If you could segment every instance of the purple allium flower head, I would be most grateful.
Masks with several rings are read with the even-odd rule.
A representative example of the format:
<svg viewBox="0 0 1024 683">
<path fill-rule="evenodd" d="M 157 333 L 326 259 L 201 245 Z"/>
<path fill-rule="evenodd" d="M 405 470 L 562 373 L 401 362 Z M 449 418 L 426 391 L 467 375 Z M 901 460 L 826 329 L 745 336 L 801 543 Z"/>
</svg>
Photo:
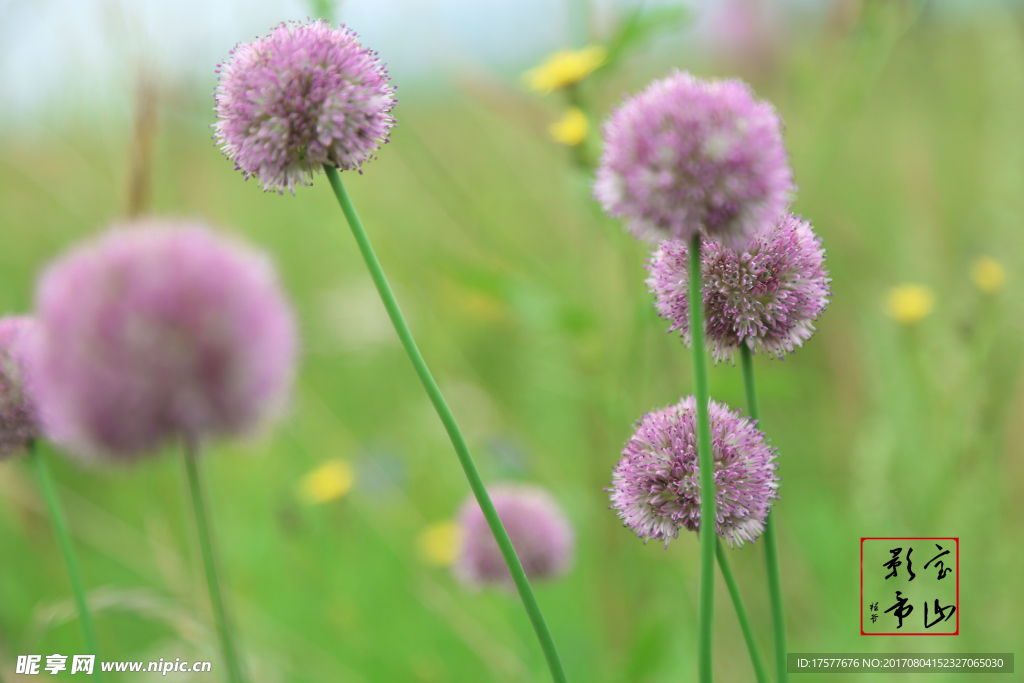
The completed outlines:
<svg viewBox="0 0 1024 683">
<path fill-rule="evenodd" d="M 553 498 L 545 490 L 532 486 L 504 484 L 491 487 L 489 493 L 527 575 L 531 579 L 553 578 L 564 574 L 572 565 L 574 550 L 574 535 L 571 525 Z M 454 567 L 455 576 L 469 585 L 496 584 L 511 586 L 512 580 L 498 546 L 475 498 L 470 497 L 463 506 L 458 518 L 463 531 L 462 543 Z"/>
<path fill-rule="evenodd" d="M 707 345 L 716 360 L 729 360 L 742 343 L 752 350 L 780 358 L 803 344 L 815 332 L 814 322 L 827 307 L 831 281 L 824 266 L 824 252 L 820 240 L 807 221 L 793 214 L 786 214 L 779 219 L 770 231 L 762 231 L 747 244 L 745 251 L 738 252 L 714 242 L 702 241 L 701 257 Z M 670 331 L 679 330 L 686 344 L 690 344 L 688 287 L 689 275 L 688 244 L 679 240 L 664 241 L 647 264 L 650 275 L 647 281 L 650 291 L 656 294 L 656 311 L 671 322 Z"/>
<path fill-rule="evenodd" d="M 791 171 L 783 144 L 780 120 L 771 104 L 755 100 L 749 86 L 738 80 L 702 80 L 677 70 L 621 105 L 604 125 L 604 147 L 593 194 L 610 216 L 626 219 L 631 230 L 639 237 L 689 239 L 698 233 L 734 246 L 742 246 L 748 238 L 776 219 L 786 208 L 794 190 Z"/>
<path fill-rule="evenodd" d="M 683 528 L 699 532 L 701 523 L 701 495 L 696 432 L 696 402 L 692 395 L 675 405 L 647 414 L 640 420 L 613 473 L 611 495 L 612 507 L 627 526 L 645 540 L 664 540 L 666 545 Z M 777 498 L 776 453 L 752 421 L 714 401 L 709 401 L 709 409 L 716 488 L 717 533 L 731 545 L 752 541 L 762 532 L 772 502 Z"/>
<path fill-rule="evenodd" d="M 30 392 L 25 388 L 25 352 L 35 330 L 35 322 L 31 318 L 18 316 L 0 318 L 0 458 L 7 456 L 41 436 L 37 418 L 35 405 Z"/>
<path fill-rule="evenodd" d="M 388 138 L 388 134 L 395 121 L 390 112 L 396 102 L 386 69 L 375 53 L 359 44 L 356 33 L 343 26 L 335 30 L 323 19 L 304 24 L 282 23 L 264 38 L 236 46 L 226 63 L 219 65 L 219 83 L 215 93 L 217 121 L 215 139 L 245 177 L 257 175 L 264 189 L 294 192 L 295 184 L 311 184 L 313 174 L 329 163 L 341 170 L 357 170 Z"/>
<path fill-rule="evenodd" d="M 151 222 L 115 231 L 76 248 L 49 266 L 40 279 L 35 297 L 40 330 L 28 356 L 32 385 L 48 435 L 85 455 L 107 455 L 116 460 L 132 460 L 175 438 L 196 439 L 245 433 L 279 412 L 291 388 L 297 344 L 293 315 L 269 258 L 263 253 L 218 236 L 198 224 Z"/>
</svg>

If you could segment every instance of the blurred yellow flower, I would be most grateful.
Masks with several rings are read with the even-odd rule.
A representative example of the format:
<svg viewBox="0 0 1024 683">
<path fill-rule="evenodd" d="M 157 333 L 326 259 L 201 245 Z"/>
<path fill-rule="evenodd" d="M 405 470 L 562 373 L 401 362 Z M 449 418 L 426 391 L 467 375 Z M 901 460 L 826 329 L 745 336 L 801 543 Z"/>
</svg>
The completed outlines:
<svg viewBox="0 0 1024 683">
<path fill-rule="evenodd" d="M 602 65 L 607 56 L 607 51 L 602 45 L 591 45 L 579 50 L 561 50 L 551 54 L 537 67 L 526 72 L 524 78 L 529 88 L 537 92 L 545 94 L 580 82 Z"/>
<path fill-rule="evenodd" d="M 983 292 L 989 294 L 995 294 L 1003 288 L 1005 281 L 1005 271 L 999 262 L 988 256 L 982 256 L 976 259 L 972 267 L 971 274 L 973 280 L 976 286 Z"/>
<path fill-rule="evenodd" d="M 419 554 L 422 561 L 429 565 L 438 567 L 451 565 L 455 560 L 460 549 L 462 537 L 462 529 L 456 522 L 449 520 L 432 524 L 423 530 L 419 536 L 417 545 Z"/>
<path fill-rule="evenodd" d="M 930 313 L 934 305 L 934 295 L 931 289 L 926 286 L 907 284 L 893 288 L 890 292 L 888 300 L 888 314 L 897 321 L 905 325 L 912 325 L 918 323 Z"/>
<path fill-rule="evenodd" d="M 589 126 L 588 119 L 581 109 L 574 107 L 567 110 L 564 116 L 558 121 L 549 126 L 549 133 L 555 141 L 567 146 L 575 146 L 581 144 L 586 138 Z"/>
<path fill-rule="evenodd" d="M 346 460 L 336 459 L 327 462 L 303 477 L 300 486 L 300 495 L 305 502 L 311 504 L 321 504 L 340 498 L 350 491 L 354 482 L 354 473 L 350 464 Z"/>
</svg>

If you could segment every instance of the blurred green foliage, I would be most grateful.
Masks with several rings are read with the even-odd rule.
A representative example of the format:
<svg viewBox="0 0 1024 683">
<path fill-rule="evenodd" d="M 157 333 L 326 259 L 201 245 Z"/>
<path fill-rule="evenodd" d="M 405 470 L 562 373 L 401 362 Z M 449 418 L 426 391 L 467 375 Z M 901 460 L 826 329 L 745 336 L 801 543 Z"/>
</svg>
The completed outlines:
<svg viewBox="0 0 1024 683">
<path fill-rule="evenodd" d="M 911 3 L 866 2 L 801 38 L 779 39 L 768 53 L 700 65 L 671 45 L 584 85 L 600 114 L 673 64 L 711 75 L 743 75 L 782 112 L 800 192 L 794 208 L 813 221 L 828 251 L 835 296 L 815 338 L 785 362 L 756 359 L 764 428 L 780 451 L 781 499 L 776 508 L 791 652 L 1010 652 L 1023 641 L 1024 433 L 1020 271 L 1024 233 L 1024 36 L 1020 14 L 989 14 L 958 25 L 940 24 Z M 643 284 L 645 250 L 590 201 L 588 180 L 543 133 L 555 110 L 508 84 L 476 79 L 438 90 L 401 82 L 402 94 L 393 141 L 348 185 L 425 355 L 463 427 L 486 479 L 535 481 L 551 489 L 577 527 L 579 559 L 567 579 L 536 588 L 572 681 L 684 681 L 694 679 L 698 542 L 688 533 L 668 547 L 645 546 L 619 525 L 602 490 L 635 418 L 690 391 L 688 352 L 656 316 Z M 458 462 L 395 339 L 325 179 L 282 198 L 243 181 L 209 143 L 210 102 L 168 96 L 156 145 L 152 212 L 202 218 L 245 235 L 274 254 L 301 318 L 305 352 L 291 416 L 263 441 L 210 446 L 207 463 L 218 539 L 234 618 L 254 681 L 543 681 L 548 674 L 518 599 L 501 591 L 470 593 L 417 556 L 417 537 L 429 523 L 450 519 L 468 493 Z M 125 469 L 90 467 L 52 457 L 96 611 L 103 659 L 218 659 L 178 452 Z M 30 311 L 35 273 L 68 245 L 118 219 L 125 209 L 130 136 L 115 121 L 69 120 L 65 113 L 0 139 L 0 312 Z M 0 462 L 0 671 L 10 680 L 16 654 L 82 653 L 65 571 L 27 462 Z M 961 635 L 953 639 L 859 636 L 859 537 L 958 535 L 961 543 Z M 723 585 L 717 596 L 716 668 L 721 681 L 751 680 L 753 674 Z M 356 481 L 349 495 L 319 507 L 302 503 L 296 491 L 302 476 L 331 457 L 352 462 Z M 733 564 L 764 651 L 771 652 L 761 547 L 732 551 Z M 903 282 L 923 283 L 936 291 L 936 310 L 915 327 L 902 327 L 884 315 L 886 291 Z M 975 289 L 968 274 L 973 259 L 983 253 L 997 258 L 1008 273 L 1006 290 L 991 296 Z M 720 365 L 711 371 L 712 394 L 734 406 L 744 406 L 739 369 Z"/>
<path fill-rule="evenodd" d="M 693 12 L 687 5 L 680 3 L 647 7 L 647 3 L 641 3 L 623 19 L 608 41 L 609 47 L 605 64 L 605 68 L 613 67 L 634 49 L 648 45 L 661 34 L 674 32 L 683 27 L 692 16 Z"/>
</svg>

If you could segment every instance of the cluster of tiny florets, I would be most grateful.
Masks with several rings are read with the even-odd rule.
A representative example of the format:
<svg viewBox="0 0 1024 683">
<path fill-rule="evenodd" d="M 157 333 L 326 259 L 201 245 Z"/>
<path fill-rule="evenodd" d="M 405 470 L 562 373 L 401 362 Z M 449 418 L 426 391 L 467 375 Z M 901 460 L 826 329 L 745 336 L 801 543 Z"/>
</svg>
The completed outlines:
<svg viewBox="0 0 1024 683">
<path fill-rule="evenodd" d="M 531 579 L 553 578 L 562 575 L 572 566 L 574 547 L 574 535 L 571 525 L 553 498 L 543 489 L 532 486 L 505 484 L 490 488 L 491 499 L 527 575 Z M 462 529 L 462 543 L 453 569 L 456 577 L 472 587 L 487 584 L 512 586 L 512 579 L 503 557 L 476 499 L 472 497 L 465 502 L 458 518 Z"/>
<path fill-rule="evenodd" d="M 13 316 L 0 319 L 0 458 L 10 455 L 41 435 L 34 401 L 26 384 L 25 350 L 35 329 L 34 321 L 29 317 Z"/>
<path fill-rule="evenodd" d="M 80 453 L 128 460 L 153 451 L 168 441 L 244 433 L 278 411 L 290 390 L 296 346 L 293 317 L 270 260 L 261 253 L 225 239 L 198 225 L 153 223 L 117 230 L 71 251 L 48 268 L 42 276 L 35 297 L 39 329 L 29 354 L 32 385 L 47 434 Z"/>
<path fill-rule="evenodd" d="M 626 526 L 646 541 L 652 539 L 667 542 L 677 537 L 680 529 L 699 531 L 701 526 L 701 492 L 696 429 L 696 401 L 689 395 L 678 404 L 645 415 L 638 423 L 634 434 L 624 448 L 621 459 L 614 471 L 610 493 L 613 508 Z M 772 503 L 777 498 L 776 453 L 754 423 L 714 401 L 709 401 L 709 408 L 714 468 L 717 533 L 732 546 L 753 541 L 762 532 Z"/>
<path fill-rule="evenodd" d="M 654 83 L 619 107 L 604 126 L 605 147 L 597 173 L 595 196 L 609 215 L 624 219 L 638 237 L 689 239 L 699 233 L 739 248 L 753 235 L 770 224 L 786 209 L 794 189 L 791 171 L 781 135 L 781 123 L 772 105 L 755 99 L 749 87 L 739 80 L 702 80 L 683 72 L 676 72 Z"/>
<path fill-rule="evenodd" d="M 282 23 L 266 37 L 235 47 L 226 63 L 219 65 L 220 80 L 215 93 L 217 119 L 215 137 L 224 152 L 246 176 L 256 175 L 265 190 L 294 191 L 296 184 L 308 184 L 326 163 L 343 170 L 357 170 L 387 139 L 394 120 L 390 113 L 396 102 L 388 74 L 377 55 L 360 44 L 355 33 L 343 26 L 333 30 L 327 21 L 319 20 L 304 24 Z"/>
<path fill-rule="evenodd" d="M 716 360 L 731 360 L 742 343 L 754 351 L 781 358 L 803 344 L 815 332 L 814 322 L 827 307 L 830 291 L 821 239 L 813 231 L 809 223 L 798 216 L 786 213 L 770 231 L 758 233 L 742 251 L 736 251 L 715 242 L 702 241 L 701 255 L 706 342 Z M 689 279 L 688 243 L 678 240 L 669 240 L 662 243 L 647 265 L 650 275 L 647 281 L 650 291 L 656 294 L 656 311 L 671 322 L 670 331 L 678 330 L 686 343 L 690 344 L 688 283 Z"/>
</svg>

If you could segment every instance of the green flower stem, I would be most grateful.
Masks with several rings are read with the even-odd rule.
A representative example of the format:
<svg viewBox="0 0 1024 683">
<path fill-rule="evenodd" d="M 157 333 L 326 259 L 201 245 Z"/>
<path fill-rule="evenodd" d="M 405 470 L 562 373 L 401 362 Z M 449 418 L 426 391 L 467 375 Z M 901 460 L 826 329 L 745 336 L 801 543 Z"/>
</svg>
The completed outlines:
<svg viewBox="0 0 1024 683">
<path fill-rule="evenodd" d="M 701 249 L 700 236 L 696 235 L 691 242 L 689 252 L 689 309 L 691 313 L 690 323 L 694 371 L 701 501 L 700 518 L 702 531 L 700 535 L 700 584 L 698 646 L 698 671 L 700 683 L 710 683 L 713 679 L 712 646 L 713 642 L 715 548 L 717 539 L 716 524 L 715 480 L 709 417 L 709 381 L 705 354 L 703 308 L 700 253 Z"/>
<path fill-rule="evenodd" d="M 325 172 L 349 225 L 382 301 L 405 350 L 426 392 L 450 438 L 468 481 L 500 549 L 536 633 L 550 669 L 553 680 L 557 683 L 565 683 L 566 677 L 551 635 L 523 568 L 479 474 L 466 443 L 452 414 L 428 368 L 415 342 L 373 249 L 367 234 L 343 185 L 337 169 L 325 165 Z"/>
<path fill-rule="evenodd" d="M 64 516 L 56 496 L 51 476 L 48 468 L 34 439 L 28 443 L 29 456 L 36 471 L 54 528 L 64 557 L 77 607 L 81 626 L 88 651 L 92 654 L 98 656 L 97 641 L 76 556 L 73 549 Z M 94 667 L 94 674 L 99 681 L 102 679 L 98 662 Z"/>
<path fill-rule="evenodd" d="M 217 632 L 231 683 L 242 683 L 244 679 L 241 672 L 241 666 L 234 649 L 219 581 L 209 527 L 197 459 L 197 449 L 195 443 L 187 439 L 183 443 L 183 452 L 196 523 L 199 543 L 203 560 L 210 599 Z"/>
<path fill-rule="evenodd" d="M 776 670 L 778 683 L 787 683 L 788 679 L 784 608 L 781 585 L 775 531 L 773 522 L 774 514 L 770 512 L 766 522 L 763 537 L 766 561 L 766 567 L 774 637 Z M 752 419 L 757 420 L 760 429 L 759 406 L 753 368 L 752 352 L 746 344 L 741 344 L 741 361 L 748 411 Z"/>
<path fill-rule="evenodd" d="M 756 679 L 758 683 L 768 683 L 768 678 L 764 661 L 754 635 L 744 604 L 729 563 L 724 546 L 719 539 L 716 545 L 716 551 L 721 573 L 729 591 L 742 632 L 748 648 Z"/>
</svg>

